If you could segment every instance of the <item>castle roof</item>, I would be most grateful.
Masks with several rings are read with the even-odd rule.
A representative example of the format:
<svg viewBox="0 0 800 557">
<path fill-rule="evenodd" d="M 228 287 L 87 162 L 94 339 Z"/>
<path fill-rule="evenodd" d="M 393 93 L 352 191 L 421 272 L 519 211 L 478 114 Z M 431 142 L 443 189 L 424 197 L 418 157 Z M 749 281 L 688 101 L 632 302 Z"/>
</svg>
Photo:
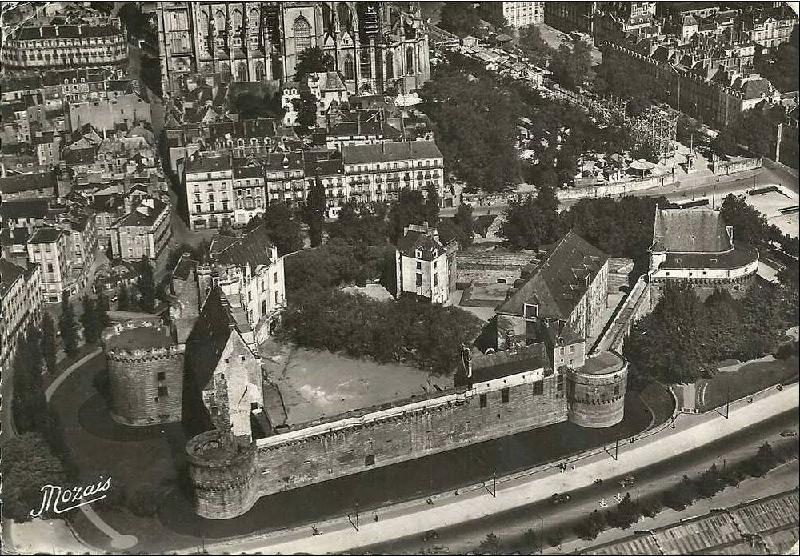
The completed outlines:
<svg viewBox="0 0 800 557">
<path fill-rule="evenodd" d="M 524 304 L 538 304 L 539 317 L 567 320 L 584 295 L 595 276 L 608 259 L 608 255 L 593 246 L 571 230 L 560 240 L 540 263 L 534 268 L 530 277 L 505 301 L 496 308 L 496 312 L 523 316 Z"/>
<path fill-rule="evenodd" d="M 253 270 L 262 265 L 269 265 L 271 261 L 273 244 L 265 227 L 261 225 L 240 237 L 220 234 L 214 237 L 209 248 L 212 260 L 216 263 L 224 265 L 235 265 L 245 268 L 248 264 Z"/>
<path fill-rule="evenodd" d="M 545 367 L 548 363 L 545 346 L 540 343 L 535 343 L 516 350 L 500 351 L 494 353 L 474 357 L 472 363 L 473 382 L 482 382 L 528 371 L 533 371 Z"/>
<path fill-rule="evenodd" d="M 657 207 L 654 222 L 654 235 L 652 251 L 657 252 L 698 253 L 719 253 L 731 250 L 733 246 L 720 213 L 712 209 L 704 207 L 697 207 L 681 209 L 669 209 Z"/>
</svg>

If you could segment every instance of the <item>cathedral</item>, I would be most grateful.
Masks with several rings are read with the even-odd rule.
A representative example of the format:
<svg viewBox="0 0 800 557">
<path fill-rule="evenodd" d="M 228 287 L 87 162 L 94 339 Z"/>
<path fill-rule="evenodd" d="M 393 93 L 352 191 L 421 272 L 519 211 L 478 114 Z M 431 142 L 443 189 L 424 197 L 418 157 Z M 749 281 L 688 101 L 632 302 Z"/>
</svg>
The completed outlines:
<svg viewBox="0 0 800 557">
<path fill-rule="evenodd" d="M 405 93 L 418 89 L 430 76 L 428 37 L 417 2 L 159 2 L 157 12 L 163 90 L 165 94 L 179 94 L 184 91 L 186 77 L 198 74 L 218 74 L 224 82 L 293 81 L 299 53 L 306 49 L 318 46 L 335 61 L 335 70 L 341 74 L 349 91 L 356 93 L 382 93 L 389 90 Z"/>
</svg>

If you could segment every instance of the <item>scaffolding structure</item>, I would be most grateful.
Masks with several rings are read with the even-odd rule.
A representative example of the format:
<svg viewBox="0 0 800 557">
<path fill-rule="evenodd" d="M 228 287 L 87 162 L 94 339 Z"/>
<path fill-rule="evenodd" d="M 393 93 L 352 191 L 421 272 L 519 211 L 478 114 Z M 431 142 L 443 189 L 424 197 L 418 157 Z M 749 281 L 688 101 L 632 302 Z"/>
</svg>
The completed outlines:
<svg viewBox="0 0 800 557">
<path fill-rule="evenodd" d="M 655 106 L 651 106 L 632 122 L 632 130 L 634 139 L 638 145 L 649 145 L 659 158 L 660 162 L 665 162 L 674 155 L 676 142 L 678 114 L 674 111 Z"/>
</svg>

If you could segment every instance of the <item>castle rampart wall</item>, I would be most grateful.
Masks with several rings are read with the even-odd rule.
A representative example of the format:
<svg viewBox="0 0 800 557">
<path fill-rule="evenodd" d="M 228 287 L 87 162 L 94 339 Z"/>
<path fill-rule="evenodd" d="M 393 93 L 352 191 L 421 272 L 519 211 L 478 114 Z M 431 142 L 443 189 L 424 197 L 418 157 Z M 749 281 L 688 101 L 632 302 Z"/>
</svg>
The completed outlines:
<svg viewBox="0 0 800 557">
<path fill-rule="evenodd" d="M 624 416 L 624 407 L 627 379 L 627 364 L 621 361 L 622 365 L 612 368 L 608 373 L 594 374 L 583 373 L 579 371 L 567 371 L 568 390 L 570 402 L 569 407 L 569 420 L 577 425 L 589 428 L 600 428 L 609 427 L 621 422 Z"/>
<path fill-rule="evenodd" d="M 190 471 L 193 479 L 200 478 L 204 484 L 195 487 L 197 513 L 210 518 L 225 518 L 246 512 L 259 497 L 361 472 L 379 466 L 385 466 L 564 421 L 568 418 L 563 375 L 542 376 L 542 369 L 473 385 L 471 389 L 450 391 L 434 398 L 326 423 L 320 423 L 255 441 L 254 483 L 246 488 L 252 491 L 252 502 L 246 505 L 251 495 L 232 497 L 225 487 L 222 494 L 203 486 L 214 485 L 216 474 L 222 486 L 229 482 L 227 470 L 208 468 Z M 203 463 L 195 458 L 192 462 L 192 468 L 200 467 Z"/>
</svg>

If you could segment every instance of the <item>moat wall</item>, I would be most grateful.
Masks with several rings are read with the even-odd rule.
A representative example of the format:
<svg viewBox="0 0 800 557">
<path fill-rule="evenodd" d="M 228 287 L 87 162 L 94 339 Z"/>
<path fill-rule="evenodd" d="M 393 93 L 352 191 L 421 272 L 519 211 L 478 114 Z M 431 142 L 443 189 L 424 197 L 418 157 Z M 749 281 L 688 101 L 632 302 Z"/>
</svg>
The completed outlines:
<svg viewBox="0 0 800 557">
<path fill-rule="evenodd" d="M 321 424 L 317 424 L 259 440 L 255 444 L 252 477 L 250 481 L 237 480 L 236 475 L 242 471 L 242 466 L 226 467 L 205 466 L 202 456 L 191 458 L 190 474 L 195 486 L 195 510 L 199 515 L 210 518 L 227 518 L 245 513 L 259 497 L 361 472 L 376 467 L 389 465 L 565 421 L 568 412 L 563 374 L 542 377 L 543 370 L 477 384 L 470 389 L 449 392 L 435 398 Z"/>
</svg>

